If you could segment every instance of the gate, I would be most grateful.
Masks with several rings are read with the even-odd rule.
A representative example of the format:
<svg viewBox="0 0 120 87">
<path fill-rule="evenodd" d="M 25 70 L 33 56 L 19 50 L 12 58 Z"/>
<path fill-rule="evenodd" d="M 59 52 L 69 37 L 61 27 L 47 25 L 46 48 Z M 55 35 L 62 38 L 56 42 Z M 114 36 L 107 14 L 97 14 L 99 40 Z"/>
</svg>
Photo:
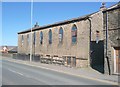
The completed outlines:
<svg viewBox="0 0 120 87">
<path fill-rule="evenodd" d="M 91 52 L 90 57 L 91 57 L 90 60 L 90 64 L 92 68 L 102 73 L 104 73 L 104 42 L 103 41 L 99 41 L 97 44 L 96 41 L 91 41 L 91 42 L 90 46 L 91 44 L 90 49 Z"/>
</svg>

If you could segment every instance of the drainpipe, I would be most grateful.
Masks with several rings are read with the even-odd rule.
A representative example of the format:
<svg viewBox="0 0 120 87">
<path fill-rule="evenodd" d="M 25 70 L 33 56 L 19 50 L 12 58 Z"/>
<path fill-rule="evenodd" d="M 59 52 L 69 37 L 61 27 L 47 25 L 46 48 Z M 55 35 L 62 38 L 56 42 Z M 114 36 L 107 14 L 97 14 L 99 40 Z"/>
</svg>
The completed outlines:
<svg viewBox="0 0 120 87">
<path fill-rule="evenodd" d="M 89 19 L 93 17 L 89 17 L 87 18 L 89 22 L 90 27 L 89 25 L 89 48 L 90 46 L 89 51 L 89 61 L 90 65 L 88 66 L 91 66 L 91 27 L 92 27 L 91 23 L 91 19 Z"/>
<path fill-rule="evenodd" d="M 108 54 L 107 49 L 108 51 L 108 15 L 106 11 L 106 57 L 107 63 L 109 74 L 110 75 L 111 74 L 110 70 L 110 66 Z"/>
</svg>

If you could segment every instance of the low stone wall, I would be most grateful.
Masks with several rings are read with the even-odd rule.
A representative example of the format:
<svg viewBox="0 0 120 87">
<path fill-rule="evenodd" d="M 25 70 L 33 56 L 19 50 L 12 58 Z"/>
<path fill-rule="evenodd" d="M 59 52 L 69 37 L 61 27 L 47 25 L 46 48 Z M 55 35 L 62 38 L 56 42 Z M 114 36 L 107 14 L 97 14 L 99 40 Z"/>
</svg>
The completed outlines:
<svg viewBox="0 0 120 87">
<path fill-rule="evenodd" d="M 13 58 L 16 59 L 24 60 L 28 60 L 29 62 L 30 58 L 30 54 L 26 55 L 27 54 L 13 54 Z M 35 62 L 40 61 L 40 55 L 32 55 L 32 61 L 37 61 Z"/>
<path fill-rule="evenodd" d="M 49 56 L 36 55 L 32 55 L 32 61 L 44 63 L 49 64 L 54 64 L 63 65 L 69 67 L 75 67 L 79 68 L 88 67 L 88 60 L 87 59 L 77 58 L 73 56 L 69 56 L 57 57 L 51 56 L 53 57 Z M 26 55 L 28 54 L 13 54 L 13 58 L 16 59 L 24 60 L 29 61 L 30 59 L 30 54 Z"/>
<path fill-rule="evenodd" d="M 38 55 L 32 55 L 32 61 L 44 63 L 48 63 L 49 64 L 48 62 L 50 61 L 50 64 L 57 64 L 66 66 L 71 67 L 75 67 L 79 68 L 88 67 L 88 60 L 86 59 L 77 58 L 68 56 L 60 57 L 62 58 L 56 57 L 56 60 L 55 57 L 45 57 Z M 12 53 L 2 53 L 2 56 L 14 58 L 12 59 L 18 59 L 28 61 L 30 61 L 30 54 L 26 55 L 28 54 L 22 54 L 16 53 L 10 54 Z"/>
<path fill-rule="evenodd" d="M 88 60 L 87 59 L 83 59 L 77 58 L 76 61 L 76 67 L 81 68 L 88 67 Z"/>
<path fill-rule="evenodd" d="M 12 59 L 13 55 L 12 53 L 3 53 L 0 55 L 7 57 L 11 57 Z"/>
</svg>

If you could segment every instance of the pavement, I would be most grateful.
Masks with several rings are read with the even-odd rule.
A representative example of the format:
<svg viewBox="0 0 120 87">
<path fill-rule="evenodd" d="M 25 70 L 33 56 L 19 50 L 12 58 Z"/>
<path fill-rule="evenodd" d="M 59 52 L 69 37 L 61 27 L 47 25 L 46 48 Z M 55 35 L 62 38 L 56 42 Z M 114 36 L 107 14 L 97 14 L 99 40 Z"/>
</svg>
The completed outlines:
<svg viewBox="0 0 120 87">
<path fill-rule="evenodd" d="M 4 65 L 6 64 L 2 64 L 3 68 L 5 66 L 12 68 L 10 66 L 13 62 L 15 66 L 19 66 L 18 65 L 18 64 L 27 65 L 27 68 L 25 69 L 28 69 L 28 66 L 32 67 L 32 69 L 35 68 L 39 68 L 39 70 L 41 69 L 40 73 L 42 71 L 43 73 L 42 74 L 47 72 L 45 71 L 48 70 L 48 73 L 44 75 L 44 77 L 43 76 L 39 75 L 40 76 L 41 76 L 40 78 L 43 77 L 42 79 L 45 79 L 43 78 L 45 77 L 48 78 L 44 80 L 47 80 L 48 82 L 47 84 L 55 84 L 53 85 L 59 84 L 57 85 L 62 84 L 72 84 L 76 85 L 75 84 L 81 85 L 79 84 L 85 85 L 83 84 L 88 84 L 92 85 L 96 84 L 100 85 L 99 84 L 107 85 L 105 84 L 110 85 L 118 85 L 118 76 L 116 75 L 110 75 L 102 74 L 96 71 L 91 68 L 73 68 L 67 67 L 60 65 L 49 64 L 45 64 L 38 62 L 34 62 L 19 60 L 14 59 L 6 57 L 2 57 L 2 58 L 5 62 L 6 60 L 8 64 Z M 57 83 L 51 82 L 49 83 L 49 81 L 47 79 L 51 79 L 47 77 L 46 76 L 47 76 L 51 77 L 53 80 L 53 81 L 55 80 L 59 82 Z M 41 80 L 41 84 L 43 84 L 47 81 L 43 82 Z M 22 67 L 20 66 L 18 67 L 16 67 L 16 69 L 20 67 Z M 68 82 L 66 83 L 66 79 L 68 80 Z M 6 71 L 3 69 L 6 73 L 8 71 Z M 24 74 L 19 73 L 20 76 L 20 74 L 22 75 Z M 25 65 L 23 68 L 26 67 Z M 65 78 L 67 79 L 64 78 L 62 77 L 67 77 Z M 34 80 L 33 83 L 35 84 L 37 83 L 34 83 Z M 57 79 L 58 77 L 60 79 Z M 9 60 L 9 64 L 8 62 Z M 14 70 L 13 72 L 15 72 Z M 44 70 L 45 72 L 43 72 Z M 54 74 L 52 73 L 56 73 Z M 59 76 L 58 74 L 59 72 Z M 6 76 L 5 74 L 4 76 Z M 53 75 L 53 77 L 51 76 Z M 55 78 L 56 76 L 57 78 Z M 39 81 L 38 79 L 37 81 Z M 68 79 L 69 77 L 69 80 Z M 54 79 L 53 78 L 54 77 Z"/>
</svg>

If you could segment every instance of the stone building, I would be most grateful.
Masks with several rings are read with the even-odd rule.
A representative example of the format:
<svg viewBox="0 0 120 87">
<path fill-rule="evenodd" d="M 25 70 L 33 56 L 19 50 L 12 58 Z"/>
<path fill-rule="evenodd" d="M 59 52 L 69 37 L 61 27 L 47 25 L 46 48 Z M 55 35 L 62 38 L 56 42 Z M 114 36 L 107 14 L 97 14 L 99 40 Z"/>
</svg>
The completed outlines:
<svg viewBox="0 0 120 87">
<path fill-rule="evenodd" d="M 105 42 L 104 46 L 104 50 L 105 62 L 105 72 L 111 74 L 116 74 L 120 73 L 120 3 L 117 4 L 113 6 L 112 6 L 106 10 L 104 11 L 103 12 L 104 17 L 103 15 L 104 20 L 103 25 L 104 23 L 104 31 L 103 29 L 104 33 L 104 44 Z"/>
<path fill-rule="evenodd" d="M 32 60 L 34 60 L 36 58 L 40 60 L 42 62 L 53 63 L 62 64 L 66 66 L 77 67 L 91 67 L 103 73 L 104 73 L 106 65 L 105 62 L 106 61 L 105 58 L 106 58 L 104 54 L 106 43 L 105 45 L 106 38 L 105 31 L 105 23 L 103 22 L 105 17 L 103 15 L 108 11 L 103 4 L 99 11 L 93 13 L 85 16 L 72 19 L 44 26 L 40 26 L 37 24 L 31 29 L 26 30 L 18 33 L 18 55 L 27 55 L 28 60 L 29 59 L 31 53 L 32 55 Z"/>
</svg>

